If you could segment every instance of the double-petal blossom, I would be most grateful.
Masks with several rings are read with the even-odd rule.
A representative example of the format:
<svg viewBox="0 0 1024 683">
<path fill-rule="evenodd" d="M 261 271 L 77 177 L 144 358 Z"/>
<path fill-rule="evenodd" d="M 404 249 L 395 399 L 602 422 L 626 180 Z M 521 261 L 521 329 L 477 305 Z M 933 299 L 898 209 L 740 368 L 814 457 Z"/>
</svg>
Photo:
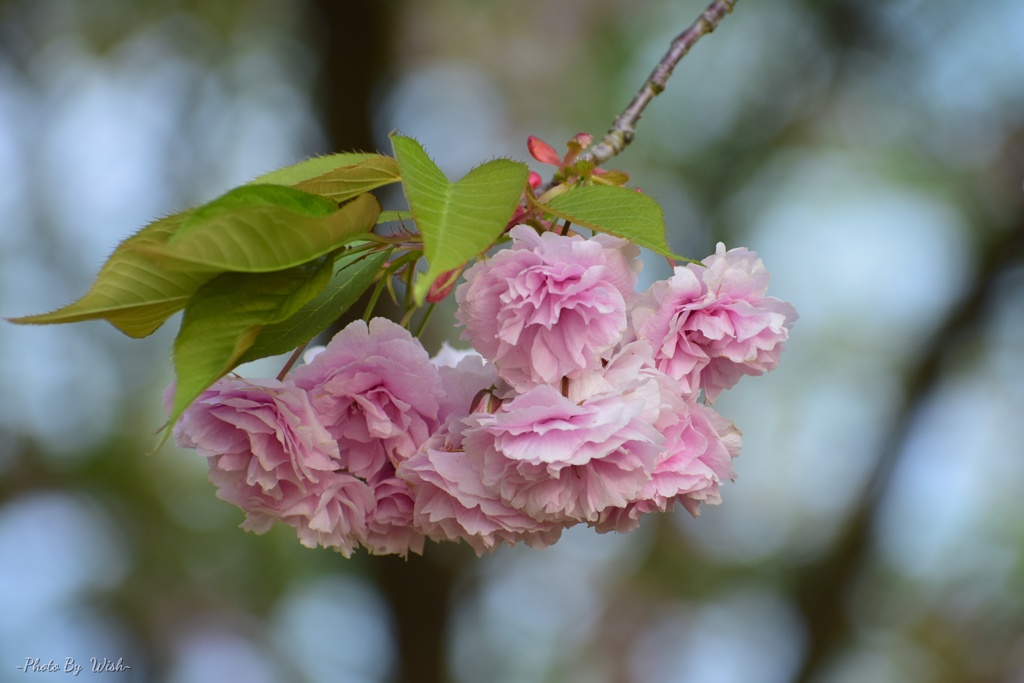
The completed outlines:
<svg viewBox="0 0 1024 683">
<path fill-rule="evenodd" d="M 183 414 L 173 431 L 178 446 L 195 449 L 208 460 L 210 480 L 218 487 L 218 496 L 247 512 L 243 528 L 262 534 L 278 520 L 295 527 L 301 544 L 311 547 L 318 545 L 334 548 L 346 556 L 367 537 L 367 521 L 376 511 L 373 488 L 346 471 L 335 440 L 319 420 L 304 390 L 275 380 L 224 378 L 202 394 Z"/>
<path fill-rule="evenodd" d="M 488 260 L 479 262 L 465 273 L 466 281 L 455 290 L 459 308 L 456 316 L 465 327 L 463 337 L 497 367 L 498 374 L 518 391 L 525 392 L 535 385 L 558 383 L 562 378 L 598 368 L 603 357 L 621 340 L 627 324 L 626 312 L 641 264 L 636 247 L 624 240 L 603 235 L 587 240 L 579 236 L 563 236 L 550 232 L 542 234 L 523 224 L 509 231 L 514 243 Z"/>
<path fill-rule="evenodd" d="M 735 385 L 743 375 L 759 375 L 776 368 L 791 327 L 798 317 L 794 308 L 787 302 L 766 296 L 770 275 L 756 254 L 743 248 L 726 251 L 720 242 L 714 254 L 698 264 L 675 268 L 672 277 L 655 283 L 638 299 L 631 312 L 632 335 L 653 345 L 656 366 L 679 381 L 683 393 L 696 394 L 700 389 L 711 403 L 725 390 Z"/>
</svg>

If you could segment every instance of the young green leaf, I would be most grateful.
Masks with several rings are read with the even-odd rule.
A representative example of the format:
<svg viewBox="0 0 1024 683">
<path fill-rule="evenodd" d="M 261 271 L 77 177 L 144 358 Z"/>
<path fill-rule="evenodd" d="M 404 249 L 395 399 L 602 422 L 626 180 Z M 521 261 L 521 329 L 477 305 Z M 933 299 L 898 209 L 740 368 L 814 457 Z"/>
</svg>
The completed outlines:
<svg viewBox="0 0 1024 683">
<path fill-rule="evenodd" d="M 287 352 L 306 343 L 329 326 L 351 307 L 370 286 L 391 252 L 391 249 L 369 254 L 359 253 L 339 258 L 334 265 L 334 275 L 324 289 L 298 311 L 286 320 L 264 326 L 260 331 L 253 344 L 238 361 L 242 363 Z"/>
<path fill-rule="evenodd" d="M 238 365 L 243 355 L 254 343 L 259 333 L 265 326 L 284 321 L 294 315 L 323 289 L 331 277 L 333 263 L 329 257 L 285 270 L 268 273 L 223 273 L 203 285 L 189 300 L 174 347 L 173 358 L 177 380 L 170 424 L 174 424 L 185 408 L 215 381 Z"/>
<path fill-rule="evenodd" d="M 203 230 L 206 224 L 220 216 L 241 209 L 257 206 L 279 208 L 305 217 L 326 217 L 338 210 L 338 203 L 291 187 L 269 184 L 247 184 L 233 189 L 211 201 L 194 209 L 183 225 L 174 235 L 175 240 L 194 230 Z"/>
<path fill-rule="evenodd" d="M 626 187 L 602 185 L 591 185 L 573 188 L 551 199 L 542 209 L 579 226 L 621 237 L 664 256 L 679 260 L 688 260 L 672 253 L 666 242 L 664 220 L 661 208 L 653 198 Z"/>
<path fill-rule="evenodd" d="M 311 158 L 290 166 L 282 168 L 260 176 L 248 184 L 261 184 L 294 185 L 317 177 L 338 169 L 357 165 L 371 159 L 382 156 L 374 153 L 338 153 Z"/>
<path fill-rule="evenodd" d="M 427 273 L 417 278 L 414 288 L 416 303 L 422 303 L 432 283 L 440 274 L 458 267 L 485 251 L 501 234 L 519 202 L 527 182 L 528 170 L 526 164 L 505 159 L 492 160 L 474 169 L 456 183 L 451 183 L 425 152 L 419 143 L 411 138 L 394 134 L 391 138 L 412 215 L 423 238 L 425 255 L 429 265 Z"/>
<path fill-rule="evenodd" d="M 9 319 L 16 324 L 46 324 L 78 322 L 88 320 L 105 319 L 128 337 L 141 338 L 152 333 L 172 314 L 184 307 L 190 296 L 204 283 L 212 277 L 213 273 L 183 272 L 168 269 L 156 263 L 143 249 L 149 245 L 162 246 L 187 220 L 192 212 L 182 212 L 154 222 L 122 242 L 104 264 L 90 289 L 81 299 L 54 312 Z"/>
<path fill-rule="evenodd" d="M 357 164 L 338 168 L 296 184 L 295 188 L 339 202 L 343 202 L 368 191 L 401 180 L 397 163 L 393 158 L 381 155 L 370 155 L 367 159 Z"/>
<path fill-rule="evenodd" d="M 325 215 L 314 215 L 319 209 L 317 203 L 329 201 L 295 189 L 281 186 L 251 185 L 232 190 L 232 204 L 201 214 L 201 220 L 192 220 L 164 243 L 139 245 L 139 248 L 167 267 L 183 270 L 225 272 L 270 272 L 298 266 L 332 251 L 373 228 L 380 212 L 380 205 L 372 195 L 362 194 L 340 208 Z M 307 206 L 302 203 L 311 198 Z"/>
</svg>

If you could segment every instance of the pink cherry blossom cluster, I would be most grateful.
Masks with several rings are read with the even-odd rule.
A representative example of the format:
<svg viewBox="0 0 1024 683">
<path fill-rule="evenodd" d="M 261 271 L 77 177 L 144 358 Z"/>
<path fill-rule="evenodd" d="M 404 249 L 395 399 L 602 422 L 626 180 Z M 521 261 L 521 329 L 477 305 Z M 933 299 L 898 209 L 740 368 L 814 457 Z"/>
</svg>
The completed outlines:
<svg viewBox="0 0 1024 683">
<path fill-rule="evenodd" d="M 756 255 L 744 249 L 725 250 L 723 246 L 701 264 L 675 268 L 673 276 L 638 294 L 639 250 L 628 241 L 608 236 L 563 236 L 522 225 L 511 229 L 512 246 L 472 266 L 456 291 L 457 317 L 475 351 L 455 351 L 446 346 L 433 359 L 407 330 L 384 318 L 350 324 L 282 381 L 222 378 L 185 411 L 174 431 L 177 443 L 205 455 L 219 496 L 247 512 L 243 527 L 261 533 L 279 520 L 294 527 L 303 545 L 331 547 L 348 556 L 360 545 L 373 554 L 422 553 L 425 539 L 467 542 L 480 555 L 503 543 L 544 547 L 556 541 L 564 528 L 585 523 L 600 532 L 633 530 L 644 513 L 667 511 L 677 502 L 695 516 L 702 502 L 719 503 L 719 484 L 733 477 L 732 461 L 740 449 L 740 432 L 707 404 L 745 375 L 759 375 L 775 367 L 796 314 L 791 305 L 766 295 L 769 275 Z"/>
</svg>

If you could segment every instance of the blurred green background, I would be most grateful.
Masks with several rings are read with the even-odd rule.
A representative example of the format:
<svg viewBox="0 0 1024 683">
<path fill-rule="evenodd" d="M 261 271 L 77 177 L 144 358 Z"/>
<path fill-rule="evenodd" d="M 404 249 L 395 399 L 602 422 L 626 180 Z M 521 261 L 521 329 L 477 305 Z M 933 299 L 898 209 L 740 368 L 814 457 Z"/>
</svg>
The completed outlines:
<svg viewBox="0 0 1024 683">
<path fill-rule="evenodd" d="M 737 481 L 696 521 L 681 512 L 646 519 L 640 531 L 602 536 L 576 528 L 548 551 L 504 548 L 478 561 L 466 548 L 428 545 L 426 557 L 349 559 L 300 547 L 287 528 L 260 537 L 239 530 L 242 513 L 218 500 L 195 453 L 166 447 L 154 453 L 173 329 L 134 343 L 103 323 L 31 328 L 0 324 L 0 681 L 23 680 L 26 657 L 63 664 L 69 656 L 86 667 L 83 676 L 117 676 L 122 681 L 778 682 L 1024 682 L 1024 2 L 951 0 L 741 0 L 715 33 L 699 44 L 651 105 L 630 148 L 611 163 L 665 206 L 673 250 L 701 259 L 719 242 L 756 249 L 774 274 L 771 294 L 793 302 L 801 314 L 779 371 L 743 381 L 715 406 L 744 431 Z M 118 241 L 155 217 L 213 198 L 248 178 L 319 152 L 388 149 L 393 128 L 419 139 L 453 178 L 494 155 L 527 160 L 526 137 L 532 133 L 558 147 L 579 130 L 602 134 L 679 31 L 704 8 L 703 0 L 341 2 L 328 0 L 0 0 L 0 314 L 14 316 L 58 308 L 84 291 Z M 132 669 L 117 674 L 90 674 L 90 657 L 120 659 Z M 449 313 L 435 314 L 428 344 L 454 337 Z M 645 283 L 667 274 L 667 265 L 651 258 Z"/>
</svg>

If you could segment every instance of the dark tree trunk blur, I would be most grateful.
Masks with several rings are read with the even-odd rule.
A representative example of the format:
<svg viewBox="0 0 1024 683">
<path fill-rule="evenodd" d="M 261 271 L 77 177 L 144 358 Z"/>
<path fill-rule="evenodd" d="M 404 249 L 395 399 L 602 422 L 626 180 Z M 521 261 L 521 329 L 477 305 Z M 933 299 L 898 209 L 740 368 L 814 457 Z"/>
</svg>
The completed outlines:
<svg viewBox="0 0 1024 683">
<path fill-rule="evenodd" d="M 335 0 L 310 0 L 312 30 L 319 32 L 321 61 L 317 97 L 323 127 L 330 145 L 328 152 L 377 150 L 372 123 L 372 96 L 390 65 L 392 52 L 390 31 L 392 4 L 379 2 L 339 2 Z M 441 683 L 448 680 L 446 635 L 451 593 L 460 562 L 439 562 L 437 546 L 427 547 L 427 557 L 362 557 L 344 562 L 358 561 L 375 582 L 391 611 L 397 657 L 392 664 L 392 680 L 398 683 Z M 362 316 L 366 301 L 366 296 L 335 324 L 335 330 Z"/>
<path fill-rule="evenodd" d="M 333 152 L 374 150 L 371 104 L 372 94 L 390 62 L 389 3 L 367 2 L 344 3 L 333 0 L 310 0 L 312 15 L 310 22 L 319 43 L 321 61 L 316 93 L 322 124 Z"/>
</svg>

